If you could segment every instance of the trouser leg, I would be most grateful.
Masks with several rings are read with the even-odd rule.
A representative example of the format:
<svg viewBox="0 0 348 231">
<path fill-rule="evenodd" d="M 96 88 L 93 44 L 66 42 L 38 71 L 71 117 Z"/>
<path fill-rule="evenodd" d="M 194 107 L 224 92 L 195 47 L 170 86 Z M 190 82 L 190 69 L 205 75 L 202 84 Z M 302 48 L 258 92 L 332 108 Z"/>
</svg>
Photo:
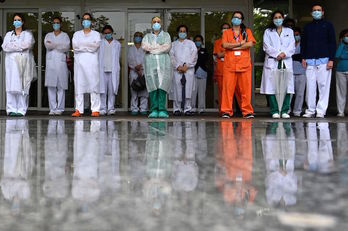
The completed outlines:
<svg viewBox="0 0 348 231">
<path fill-rule="evenodd" d="M 12 113 L 17 113 L 17 98 L 15 93 L 13 93 L 7 92 L 6 95 L 6 110 L 7 114 Z"/>
<path fill-rule="evenodd" d="M 143 96 L 139 97 L 140 99 L 140 112 L 147 112 L 148 108 L 148 97 Z"/>
<path fill-rule="evenodd" d="M 98 93 L 92 93 L 90 94 L 91 100 L 91 111 L 94 112 L 99 112 L 100 110 L 100 104 L 101 106 L 100 98 L 100 94 Z"/>
<path fill-rule="evenodd" d="M 306 76 L 304 75 L 294 75 L 295 81 L 295 99 L 293 111 L 294 114 L 299 114 L 302 112 L 302 108 L 305 94 L 306 80 Z"/>
<path fill-rule="evenodd" d="M 249 114 L 253 114 L 253 108 L 251 104 L 251 70 L 249 71 L 238 73 L 237 78 L 236 88 L 238 89 L 238 92 L 240 96 L 240 102 L 238 102 L 240 108 L 242 112 L 243 116 L 245 116 Z"/>
<path fill-rule="evenodd" d="M 317 92 L 316 85 L 316 73 L 315 68 L 317 67 L 309 66 L 308 65 L 306 72 L 306 103 L 307 105 L 306 114 L 311 114 L 311 115 L 315 114 L 316 108 L 316 96 Z"/>
<path fill-rule="evenodd" d="M 154 112 L 155 111 L 159 111 L 158 98 L 158 90 L 153 90 L 155 91 L 149 92 L 150 106 L 150 113 Z"/>
<path fill-rule="evenodd" d="M 270 108 L 270 114 L 272 115 L 276 113 L 279 113 L 278 105 L 277 100 L 275 96 L 276 95 L 266 95 L 266 96 L 268 99 L 269 104 Z"/>
<path fill-rule="evenodd" d="M 348 74 L 347 74 L 340 72 L 336 72 L 336 97 L 337 109 L 338 113 L 343 114 L 345 110 L 346 101 L 347 93 L 347 82 Z"/>
<path fill-rule="evenodd" d="M 291 96 L 290 94 L 286 94 L 286 95 L 283 102 L 282 107 L 281 114 L 286 113 L 288 113 L 290 106 L 290 100 Z"/>
<path fill-rule="evenodd" d="M 79 111 L 82 115 L 84 112 L 84 94 L 75 94 L 75 109 Z"/>
<path fill-rule="evenodd" d="M 185 102 L 184 111 L 185 112 L 190 112 L 192 109 L 191 103 L 191 99 L 186 98 Z"/>
<path fill-rule="evenodd" d="M 63 89 L 59 89 L 58 87 L 57 94 L 57 111 L 62 112 L 65 110 L 65 90 Z"/>
<path fill-rule="evenodd" d="M 221 76 L 217 76 L 216 78 L 217 82 L 218 92 L 218 97 L 219 109 L 219 113 L 221 113 L 221 109 L 222 97 L 222 85 L 223 79 L 222 81 L 223 77 Z"/>
<path fill-rule="evenodd" d="M 229 114 L 231 117 L 233 114 L 233 100 L 236 84 L 237 81 L 236 74 L 235 72 L 224 71 L 224 74 L 222 88 L 222 94 L 221 113 L 224 114 Z"/>
<path fill-rule="evenodd" d="M 328 107 L 329 98 L 330 90 L 331 78 L 332 70 L 327 70 L 327 66 L 328 65 L 324 64 L 318 67 L 316 76 L 317 76 L 317 81 L 319 93 L 319 99 L 316 108 L 316 112 L 325 115 Z"/>
<path fill-rule="evenodd" d="M 23 115 L 25 115 L 27 111 L 28 107 L 28 103 L 29 97 L 27 94 L 17 94 L 17 104 L 18 108 L 17 112 Z"/>
<path fill-rule="evenodd" d="M 199 112 L 203 112 L 206 108 L 206 85 L 207 79 L 199 79 L 197 80 L 198 90 L 198 110 Z"/>
<path fill-rule="evenodd" d="M 133 112 L 137 112 L 139 111 L 138 104 L 138 93 L 132 89 L 131 90 L 131 97 L 130 101 L 131 105 L 131 111 Z"/>
<path fill-rule="evenodd" d="M 48 92 L 49 108 L 51 112 L 52 110 L 52 112 L 57 110 L 57 88 L 55 87 L 47 87 Z"/>
<path fill-rule="evenodd" d="M 166 105 L 166 100 L 167 92 L 161 89 L 158 89 L 158 110 L 160 111 L 167 112 Z"/>
<path fill-rule="evenodd" d="M 107 102 L 108 112 L 114 113 L 115 111 L 115 100 L 116 96 L 115 94 L 115 90 L 113 86 L 112 79 L 112 75 L 111 73 L 107 75 L 107 86 L 108 94 L 107 92 L 108 98 Z"/>
<path fill-rule="evenodd" d="M 192 111 L 196 111 L 197 107 L 197 100 L 199 103 L 199 100 L 197 99 L 199 88 L 199 84 L 198 86 L 199 80 L 200 79 L 196 79 L 196 84 L 193 85 L 195 85 L 192 91 L 191 96 L 191 103 Z M 186 105 L 186 100 L 185 103 Z M 194 78 L 196 78 L 195 76 Z"/>
</svg>

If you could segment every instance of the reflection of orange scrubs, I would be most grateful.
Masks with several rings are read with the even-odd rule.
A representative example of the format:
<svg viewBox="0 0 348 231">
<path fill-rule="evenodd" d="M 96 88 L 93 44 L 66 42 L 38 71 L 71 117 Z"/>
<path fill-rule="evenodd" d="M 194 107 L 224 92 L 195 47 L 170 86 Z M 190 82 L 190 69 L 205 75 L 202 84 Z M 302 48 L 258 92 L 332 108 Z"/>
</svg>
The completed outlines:
<svg viewBox="0 0 348 231">
<path fill-rule="evenodd" d="M 253 114 L 253 109 L 251 103 L 251 73 L 252 69 L 250 53 L 250 49 L 241 50 L 235 51 L 226 49 L 224 66 L 223 69 L 223 75 L 222 96 L 221 113 L 225 114 L 233 115 L 233 98 L 235 91 L 239 93 L 241 98 L 236 97 L 238 103 L 241 109 L 243 116 L 245 116 L 249 114 Z M 238 43 L 243 40 L 241 33 L 239 34 L 237 42 L 234 36 L 232 28 L 224 32 L 222 39 L 222 43 Z M 250 29 L 246 29 L 247 37 L 247 42 L 251 41 L 255 44 L 256 42 L 254 38 Z"/>
<path fill-rule="evenodd" d="M 213 54 L 216 58 L 214 73 L 214 78 L 217 84 L 218 88 L 218 94 L 219 108 L 219 112 L 221 112 L 221 104 L 222 98 L 221 100 L 222 88 L 223 69 L 224 62 L 219 58 L 217 56 L 218 53 L 224 52 L 224 50 L 226 49 L 222 48 L 222 40 L 221 38 L 217 40 L 216 40 L 214 44 L 214 47 Z"/>
<path fill-rule="evenodd" d="M 220 164 L 225 166 L 225 175 L 224 180 L 218 178 L 217 186 L 221 189 L 223 188 L 225 202 L 232 203 L 244 200 L 247 192 L 249 195 L 249 202 L 252 203 L 256 197 L 257 191 L 251 184 L 252 178 L 252 129 L 252 123 L 248 122 L 238 123 L 235 129 L 233 123 L 227 122 L 221 122 L 222 155 L 220 158 Z M 242 178 L 241 187 L 236 184 L 236 178 Z M 228 182 L 232 182 L 232 184 L 227 184 Z"/>
</svg>

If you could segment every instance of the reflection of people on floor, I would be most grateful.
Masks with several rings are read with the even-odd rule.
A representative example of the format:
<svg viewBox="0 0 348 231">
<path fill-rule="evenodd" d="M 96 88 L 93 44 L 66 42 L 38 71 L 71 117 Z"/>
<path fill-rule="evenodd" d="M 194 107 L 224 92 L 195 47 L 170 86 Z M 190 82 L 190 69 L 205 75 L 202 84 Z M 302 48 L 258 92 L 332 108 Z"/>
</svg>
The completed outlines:
<svg viewBox="0 0 348 231">
<path fill-rule="evenodd" d="M 116 127 L 115 121 L 111 121 L 104 120 L 100 122 L 100 130 L 99 135 L 100 133 L 99 145 L 100 149 L 99 153 L 98 174 L 99 184 L 103 192 L 111 190 L 111 191 L 115 191 L 120 189 L 121 185 L 120 170 L 120 141 L 118 131 Z"/>
<path fill-rule="evenodd" d="M 290 123 L 269 123 L 266 130 L 266 135 L 262 139 L 262 146 L 264 158 L 265 161 L 267 174 L 265 182 L 266 186 L 266 197 L 268 204 L 277 207 L 279 206 L 284 207 L 294 205 L 296 204 L 297 192 L 298 188 L 297 183 L 297 177 L 294 171 L 295 153 L 295 138 Z"/>
<path fill-rule="evenodd" d="M 35 162 L 34 157 L 34 153 L 29 135 L 28 126 L 28 121 L 19 119 L 17 120 L 6 120 L 6 126 L 4 148 L 4 159 L 3 174 L 0 185 L 1 185 L 1 190 L 4 198 L 12 203 L 12 209 L 13 213 L 19 213 L 21 203 L 30 200 L 31 194 L 30 178 L 33 171 Z"/>
<path fill-rule="evenodd" d="M 144 183 L 143 194 L 146 201 L 151 208 L 154 215 L 159 216 L 161 212 L 165 208 L 167 204 L 167 200 L 170 195 L 172 190 L 171 186 L 168 182 L 170 177 L 171 167 L 171 162 L 170 158 L 173 153 L 172 151 L 173 149 L 171 142 L 167 134 L 166 123 L 162 122 L 154 122 L 150 124 L 148 136 L 146 142 L 145 152 L 146 156 L 146 172 L 147 178 Z"/>
<path fill-rule="evenodd" d="M 207 139 L 206 122 L 204 121 L 201 121 L 197 122 L 197 136 L 196 141 L 197 139 L 197 145 L 196 156 L 197 160 L 202 161 L 208 156 L 208 146 Z"/>
<path fill-rule="evenodd" d="M 100 195 L 100 186 L 98 180 L 98 158 L 100 155 L 100 144 L 99 140 L 100 134 L 100 121 L 92 120 L 89 129 L 85 128 L 87 121 L 77 120 L 79 121 L 75 121 L 74 136 L 74 165 L 73 179 L 72 186 L 72 195 L 74 199 L 81 203 L 83 212 L 88 212 L 88 204 L 89 204 L 98 200 Z"/>
<path fill-rule="evenodd" d="M 43 191 L 46 197 L 54 199 L 65 199 L 68 195 L 69 186 L 68 177 L 66 173 L 67 171 L 68 142 L 68 136 L 65 132 L 65 125 L 64 120 L 49 120 L 48 124 L 47 133 L 44 141 L 45 165 L 45 181 L 43 185 Z"/>
<path fill-rule="evenodd" d="M 296 122 L 295 124 L 294 122 L 294 126 L 295 146 L 295 169 L 301 169 L 302 171 L 304 163 L 307 158 L 307 145 L 305 129 L 305 124 L 302 122 Z"/>
<path fill-rule="evenodd" d="M 322 173 L 331 173 L 334 169 L 334 164 L 333 153 L 330 134 L 329 128 L 329 124 L 326 122 L 321 122 L 317 124 L 315 123 L 308 123 L 307 128 L 308 150 L 307 155 L 307 159 L 304 165 L 305 170 Z M 320 136 L 318 140 L 318 135 Z M 319 135 L 318 133 L 319 129 Z"/>
<path fill-rule="evenodd" d="M 347 185 L 348 183 L 348 147 L 347 143 L 348 137 L 348 132 L 346 124 L 341 122 L 337 124 L 337 155 L 339 160 L 340 166 L 340 181 L 342 185 Z"/>
<path fill-rule="evenodd" d="M 254 202 L 257 192 L 256 188 L 252 184 L 252 167 L 253 163 L 252 148 L 252 123 L 250 122 L 237 123 L 225 122 L 221 122 L 221 135 L 222 143 L 221 156 L 217 156 L 218 167 L 216 173 L 215 179 L 218 189 L 222 192 L 226 203 L 234 206 L 234 214 L 236 217 L 243 218 L 245 214 L 248 205 Z"/>
</svg>

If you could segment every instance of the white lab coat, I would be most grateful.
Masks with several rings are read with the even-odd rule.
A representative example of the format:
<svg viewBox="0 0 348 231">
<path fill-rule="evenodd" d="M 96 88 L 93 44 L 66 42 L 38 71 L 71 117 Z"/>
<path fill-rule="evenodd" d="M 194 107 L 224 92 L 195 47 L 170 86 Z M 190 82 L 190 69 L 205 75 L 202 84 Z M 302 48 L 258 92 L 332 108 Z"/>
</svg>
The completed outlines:
<svg viewBox="0 0 348 231">
<path fill-rule="evenodd" d="M 173 80 L 172 91 L 171 90 L 173 100 L 180 102 L 182 102 L 182 89 L 183 87 L 180 81 L 183 75 L 177 71 L 177 68 L 185 63 L 189 68 L 185 74 L 186 80 L 185 95 L 187 99 L 191 99 L 192 92 L 196 86 L 196 79 L 194 75 L 195 70 L 194 68 L 196 64 L 198 58 L 198 54 L 197 49 L 194 42 L 190 40 L 186 39 L 182 42 L 178 40 L 172 43 L 172 47 L 170 53 L 171 60 L 174 71 L 174 76 Z"/>
<path fill-rule="evenodd" d="M 279 36 L 276 30 L 267 29 L 264 34 L 263 39 L 263 49 L 266 54 L 264 64 L 261 84 L 261 88 L 260 90 L 261 94 L 275 94 L 276 92 L 275 86 L 272 72 L 278 68 L 278 62 L 276 59 L 280 53 L 284 52 L 287 57 L 283 60 L 287 70 L 292 73 L 293 71 L 292 55 L 295 53 L 295 41 L 292 29 L 283 27 L 281 35 Z M 287 93 L 294 94 L 294 83 L 293 74 L 289 75 Z"/>
<path fill-rule="evenodd" d="M 30 31 L 22 31 L 20 35 L 17 37 L 14 31 L 11 31 L 6 34 L 2 46 L 3 50 L 6 54 L 5 60 L 6 80 L 6 92 L 13 93 L 22 93 L 29 94 L 30 83 L 28 88 L 23 89 L 23 81 L 21 77 L 18 65 L 15 57 L 21 57 L 27 60 L 27 64 L 30 64 L 26 73 L 29 75 L 29 80 L 31 82 L 33 78 L 37 77 L 36 75 L 34 57 L 32 51 L 33 47 L 35 43 L 34 37 Z"/>
<path fill-rule="evenodd" d="M 74 33 L 72 41 L 74 52 L 74 76 L 75 90 L 75 94 L 92 93 L 99 93 L 100 91 L 99 63 L 98 52 L 100 45 L 101 41 L 101 37 L 99 33 L 93 30 L 89 34 L 85 35 L 83 29 Z"/>
<path fill-rule="evenodd" d="M 144 75 L 144 65 L 145 51 L 140 47 L 138 50 L 135 46 L 131 46 L 128 51 L 128 65 L 130 69 L 129 76 L 129 83 L 131 84 L 138 76 L 138 75 L 135 69 L 136 66 L 141 64 L 143 67 L 142 72 Z M 142 90 L 144 91 L 136 92 L 138 97 L 148 97 L 148 93 L 146 89 Z"/>
<path fill-rule="evenodd" d="M 45 87 L 56 87 L 60 89 L 64 89 L 64 90 L 68 89 L 68 69 L 66 61 L 66 54 L 70 48 L 70 38 L 65 32 L 61 32 L 58 36 L 55 36 L 54 31 L 46 35 L 44 42 L 46 49 L 47 49 L 46 54 L 46 60 Z"/>
<path fill-rule="evenodd" d="M 121 45 L 117 40 L 113 39 L 112 44 L 112 83 L 115 96 L 116 94 L 117 96 L 119 86 L 120 78 L 120 63 L 121 49 Z M 100 93 L 105 94 L 106 94 L 107 90 L 105 84 L 106 81 L 104 73 L 104 56 L 105 44 L 108 40 L 102 39 L 102 41 L 100 45 L 99 54 L 99 61 L 100 81 Z"/>
</svg>

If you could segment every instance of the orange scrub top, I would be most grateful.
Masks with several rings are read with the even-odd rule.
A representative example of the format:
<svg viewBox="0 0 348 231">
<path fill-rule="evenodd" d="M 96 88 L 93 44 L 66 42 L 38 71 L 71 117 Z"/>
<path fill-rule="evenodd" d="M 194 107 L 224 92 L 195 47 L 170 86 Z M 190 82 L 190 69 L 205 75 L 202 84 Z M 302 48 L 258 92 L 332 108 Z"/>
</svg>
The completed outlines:
<svg viewBox="0 0 348 231">
<path fill-rule="evenodd" d="M 222 76 L 223 74 L 223 67 L 224 63 L 221 59 L 217 57 L 217 54 L 225 51 L 224 47 L 223 49 L 222 46 L 222 38 L 219 39 L 214 42 L 214 46 L 213 55 L 216 56 L 216 63 L 214 72 L 214 76 L 215 78 L 218 77 L 218 78 Z"/>
</svg>

